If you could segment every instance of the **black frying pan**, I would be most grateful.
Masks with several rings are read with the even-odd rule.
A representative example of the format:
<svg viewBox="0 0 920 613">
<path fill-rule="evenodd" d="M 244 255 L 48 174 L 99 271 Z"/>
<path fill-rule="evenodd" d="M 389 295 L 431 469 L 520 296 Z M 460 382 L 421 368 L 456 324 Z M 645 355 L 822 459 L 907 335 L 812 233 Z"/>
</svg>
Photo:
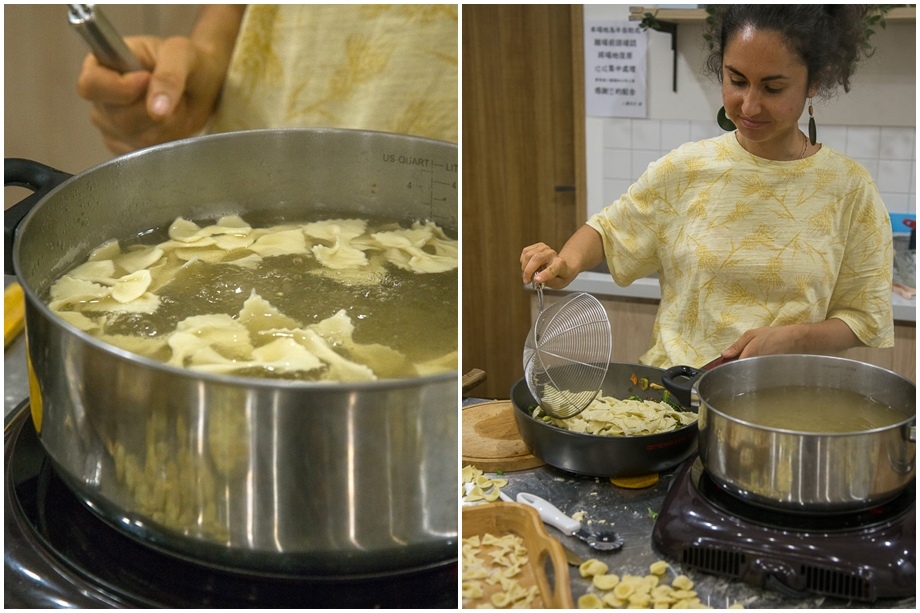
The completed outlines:
<svg viewBox="0 0 920 613">
<path fill-rule="evenodd" d="M 552 466 L 580 474 L 602 477 L 631 477 L 659 472 L 675 466 L 691 456 L 697 450 L 698 428 L 696 422 L 677 430 L 652 435 L 625 437 L 584 434 L 565 430 L 531 417 L 536 401 L 530 393 L 525 380 L 521 379 L 512 386 L 511 395 L 517 427 L 525 444 L 532 454 Z M 661 385 L 662 369 L 636 364 L 610 363 L 601 394 L 624 399 L 634 395 L 646 399 L 662 401 L 664 391 L 650 388 L 643 390 L 631 381 L 631 376 Z"/>
</svg>

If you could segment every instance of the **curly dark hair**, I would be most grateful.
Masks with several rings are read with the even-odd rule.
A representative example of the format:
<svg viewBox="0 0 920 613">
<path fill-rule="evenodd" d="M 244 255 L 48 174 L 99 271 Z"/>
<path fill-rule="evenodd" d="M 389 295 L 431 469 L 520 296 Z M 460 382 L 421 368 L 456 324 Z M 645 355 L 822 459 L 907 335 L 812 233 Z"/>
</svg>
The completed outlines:
<svg viewBox="0 0 920 613">
<path fill-rule="evenodd" d="M 725 46 L 740 29 L 749 25 L 757 29 L 771 30 L 779 33 L 791 50 L 799 56 L 808 71 L 809 86 L 815 86 L 819 96 L 829 96 L 841 85 L 846 93 L 850 91 L 850 79 L 857 61 L 872 54 L 866 43 L 865 21 L 868 5 L 769 5 L 735 4 L 730 5 L 713 5 L 706 27 L 711 50 L 705 66 L 705 70 L 722 82 L 722 65 Z"/>
</svg>

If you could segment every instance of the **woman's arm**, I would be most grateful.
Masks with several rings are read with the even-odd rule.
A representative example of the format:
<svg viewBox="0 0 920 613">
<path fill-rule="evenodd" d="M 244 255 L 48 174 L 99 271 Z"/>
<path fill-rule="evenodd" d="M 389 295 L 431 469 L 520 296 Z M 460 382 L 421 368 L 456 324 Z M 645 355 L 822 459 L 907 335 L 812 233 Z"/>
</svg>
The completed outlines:
<svg viewBox="0 0 920 613">
<path fill-rule="evenodd" d="M 864 345 L 844 321 L 836 318 L 831 318 L 821 322 L 759 328 L 747 331 L 734 343 L 720 354 L 727 359 L 754 357 L 759 355 L 780 354 L 835 354 L 850 348 Z"/>
<path fill-rule="evenodd" d="M 161 38 L 150 36 L 126 37 L 126 42 L 147 70 L 121 74 L 101 66 L 92 54 L 87 55 L 77 82 L 78 94 L 93 104 L 90 118 L 100 131 L 107 146 L 115 153 L 125 153 L 143 147 L 191 136 L 205 126 L 217 103 L 245 10 L 245 5 L 207 5 L 202 8 L 190 37 Z"/>
</svg>

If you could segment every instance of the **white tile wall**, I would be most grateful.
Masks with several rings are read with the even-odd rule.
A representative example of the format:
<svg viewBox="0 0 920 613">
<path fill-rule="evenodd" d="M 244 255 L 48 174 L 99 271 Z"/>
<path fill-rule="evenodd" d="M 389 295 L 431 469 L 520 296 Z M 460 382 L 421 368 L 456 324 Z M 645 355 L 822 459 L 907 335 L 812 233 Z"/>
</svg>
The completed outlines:
<svg viewBox="0 0 920 613">
<path fill-rule="evenodd" d="M 853 158 L 866 167 L 875 180 L 888 210 L 894 213 L 916 213 L 916 128 L 879 127 L 875 126 L 822 126 L 819 121 L 817 126 L 819 141 Z M 650 163 L 685 142 L 714 137 L 722 133 L 716 122 L 666 120 L 610 119 L 604 121 L 603 139 L 604 147 L 604 199 L 608 204 L 620 196 L 644 171 Z M 803 123 L 801 127 L 807 134 L 807 125 Z"/>
</svg>

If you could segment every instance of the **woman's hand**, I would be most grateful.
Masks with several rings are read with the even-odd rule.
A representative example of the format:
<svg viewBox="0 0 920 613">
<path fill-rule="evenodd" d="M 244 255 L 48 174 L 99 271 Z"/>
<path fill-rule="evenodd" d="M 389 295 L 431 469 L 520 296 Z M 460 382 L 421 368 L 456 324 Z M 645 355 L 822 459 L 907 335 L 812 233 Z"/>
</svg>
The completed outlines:
<svg viewBox="0 0 920 613">
<path fill-rule="evenodd" d="M 822 322 L 758 328 L 746 331 L 728 348 L 720 354 L 724 359 L 744 358 L 776 354 L 833 354 L 862 344 L 846 323 L 839 319 L 832 318 Z"/>
<path fill-rule="evenodd" d="M 543 283 L 551 289 L 561 289 L 571 283 L 580 272 L 590 269 L 600 263 L 604 255 L 602 240 L 598 232 L 586 224 L 580 228 L 566 243 L 560 253 L 543 243 L 538 243 L 524 248 L 521 255 L 521 264 L 523 283 L 528 284 L 532 282 Z"/>
<path fill-rule="evenodd" d="M 521 255 L 521 262 L 523 282 L 527 284 L 532 282 L 541 283 L 553 289 L 561 289 L 568 285 L 577 275 L 577 270 L 573 273 L 567 262 L 554 250 L 544 243 L 538 243 L 524 248 Z"/>
<path fill-rule="evenodd" d="M 226 73 L 245 6 L 210 5 L 203 9 L 191 37 L 162 38 L 147 36 L 127 37 L 126 42 L 147 70 L 122 75 L 101 66 L 93 55 L 87 55 L 77 82 L 78 94 L 92 103 L 91 120 L 100 130 L 107 148 L 118 154 L 194 135 L 205 126 L 216 105 Z"/>
</svg>

